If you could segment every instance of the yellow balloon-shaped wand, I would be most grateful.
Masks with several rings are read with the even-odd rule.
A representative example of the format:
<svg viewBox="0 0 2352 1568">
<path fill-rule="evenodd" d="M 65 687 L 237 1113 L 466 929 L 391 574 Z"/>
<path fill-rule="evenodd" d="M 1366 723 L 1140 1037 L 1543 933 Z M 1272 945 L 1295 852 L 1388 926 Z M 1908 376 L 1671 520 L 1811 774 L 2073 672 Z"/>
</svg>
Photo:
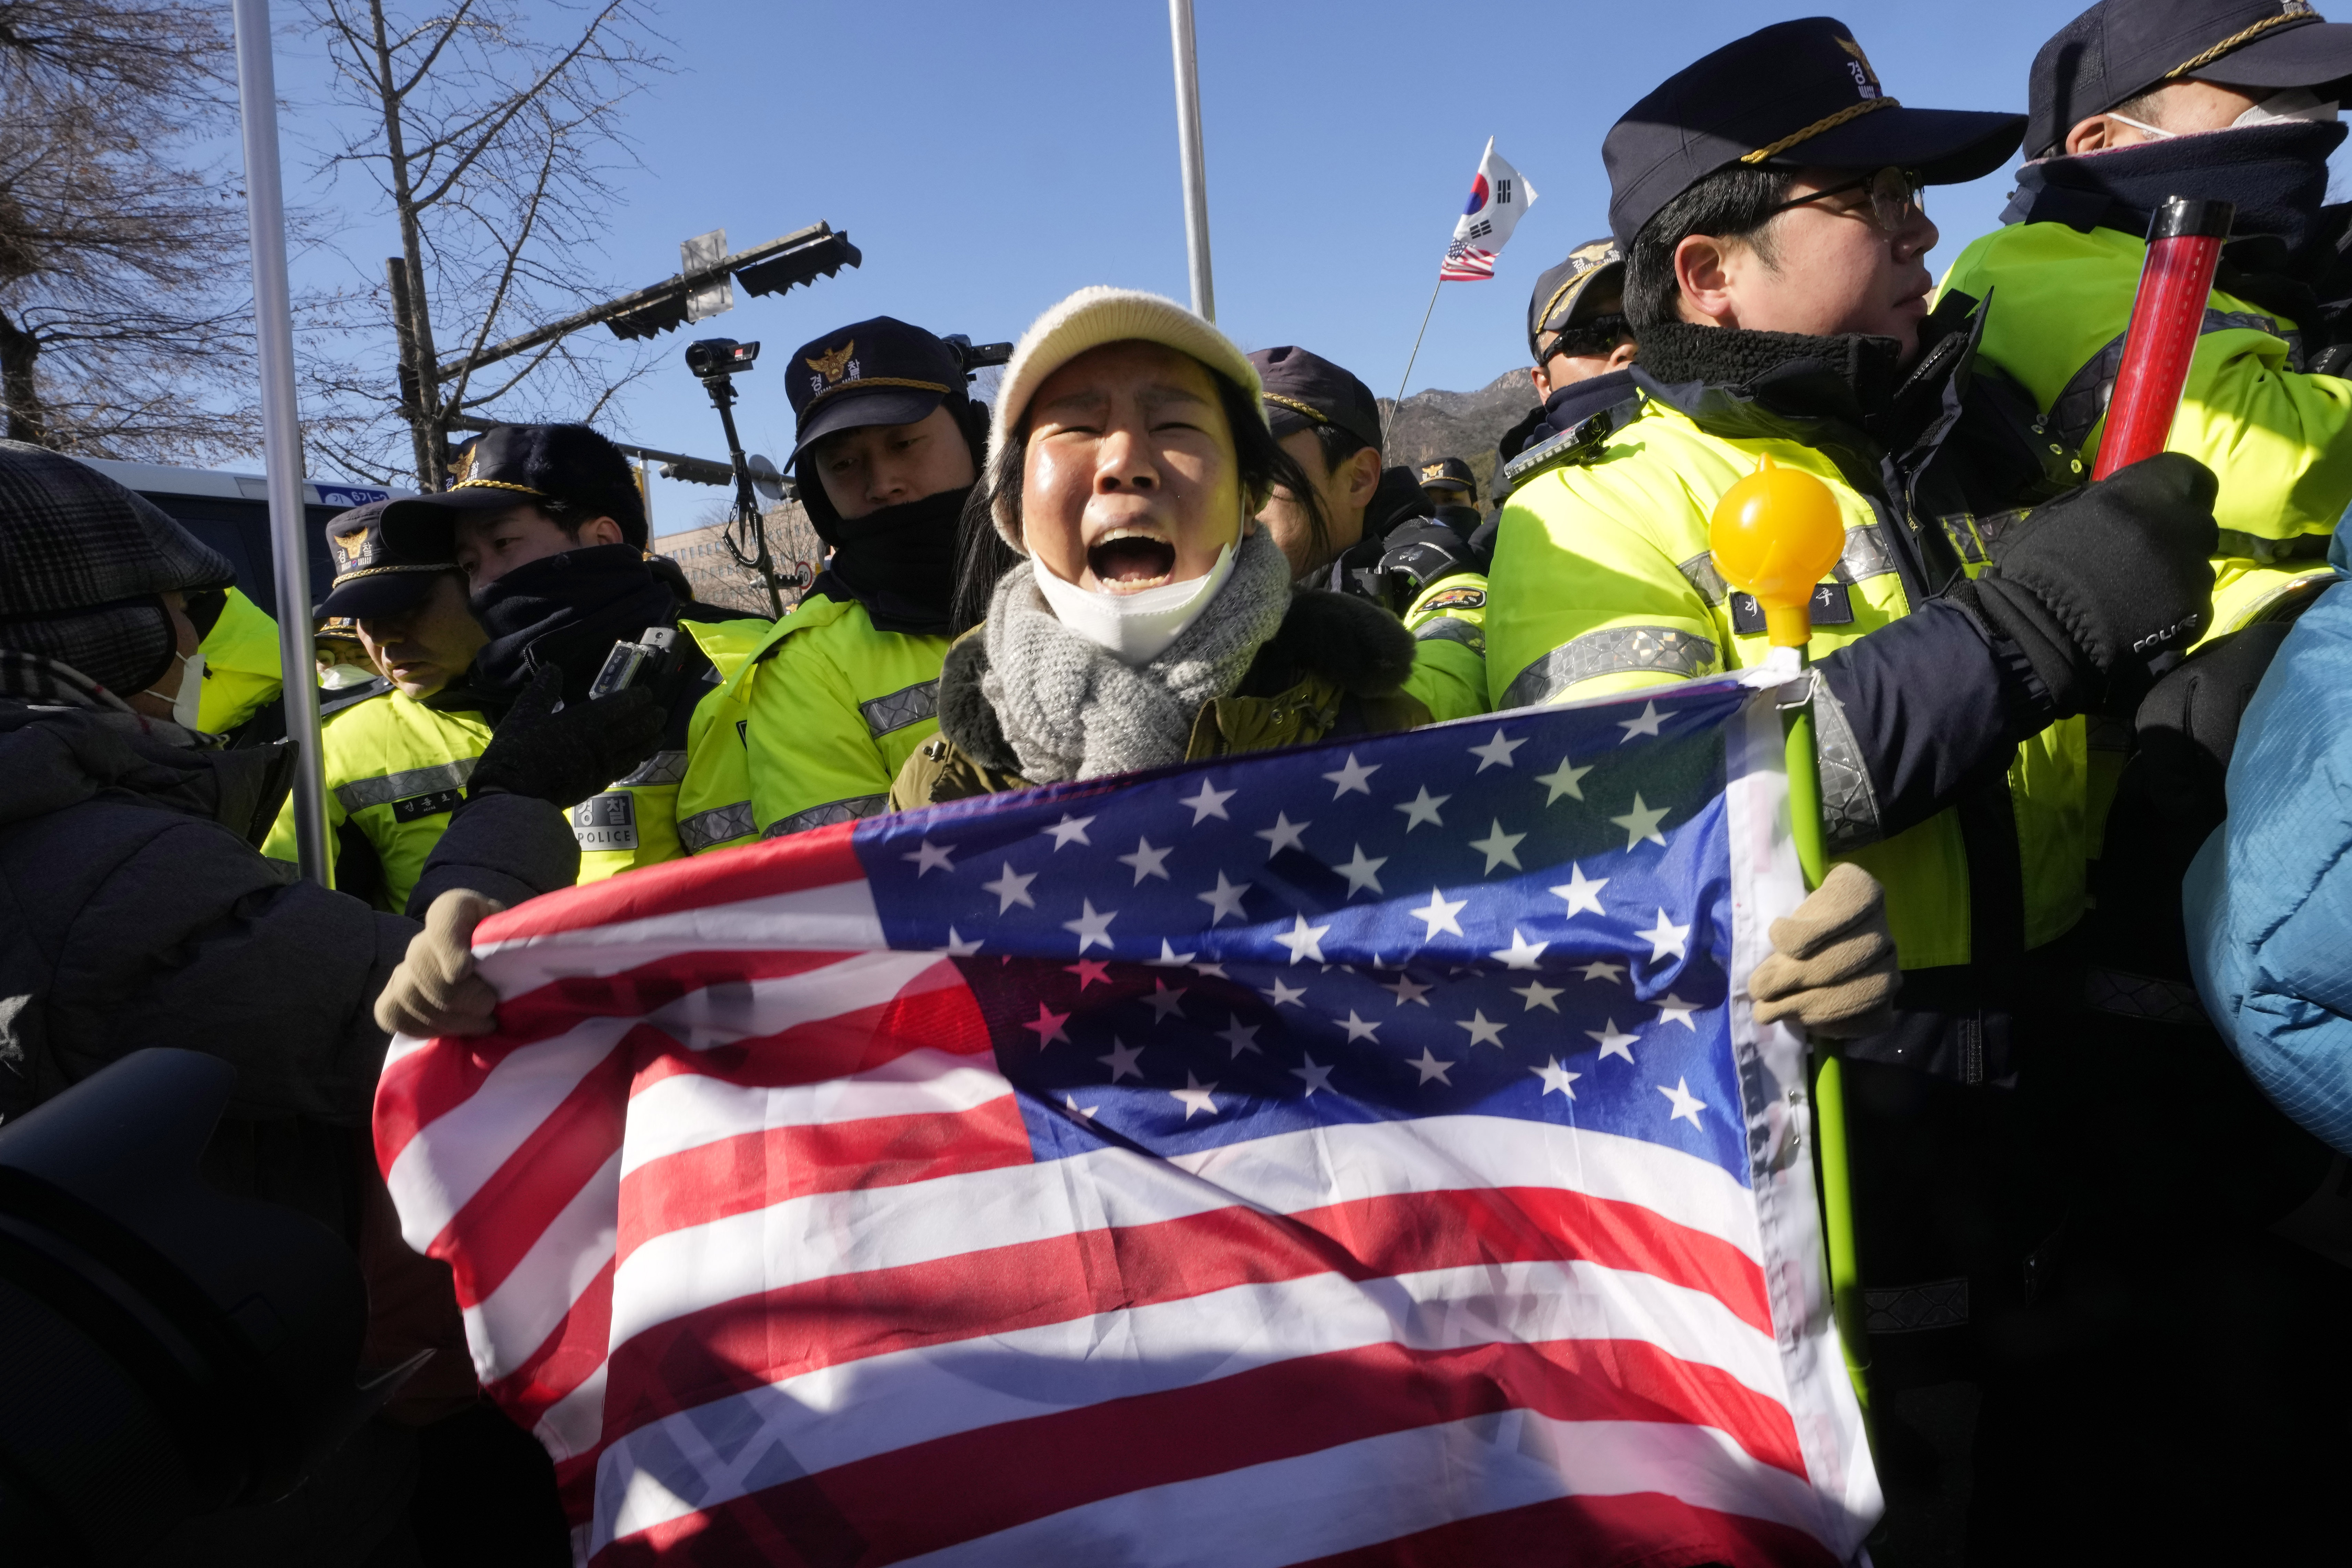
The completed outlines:
<svg viewBox="0 0 2352 1568">
<path fill-rule="evenodd" d="M 1828 486 L 1813 475 L 1778 466 L 1767 454 L 1753 473 L 1727 489 L 1710 516 L 1710 544 L 1717 570 L 1730 586 L 1753 595 L 1764 612 L 1771 664 L 1799 670 L 1808 662 L 1813 595 L 1842 556 L 1845 537 L 1844 520 Z M 1814 1120 L 1822 1181 L 1824 1228 L 1833 1306 L 1851 1381 L 1868 1417 L 1866 1323 L 1853 1212 L 1849 1148 L 1839 1058 L 1816 1042 L 1813 1087 Z M 1808 888 L 1818 886 L 1824 872 L 1818 762 L 1810 691 L 1786 712 L 1786 762 L 1792 836 Z"/>
</svg>

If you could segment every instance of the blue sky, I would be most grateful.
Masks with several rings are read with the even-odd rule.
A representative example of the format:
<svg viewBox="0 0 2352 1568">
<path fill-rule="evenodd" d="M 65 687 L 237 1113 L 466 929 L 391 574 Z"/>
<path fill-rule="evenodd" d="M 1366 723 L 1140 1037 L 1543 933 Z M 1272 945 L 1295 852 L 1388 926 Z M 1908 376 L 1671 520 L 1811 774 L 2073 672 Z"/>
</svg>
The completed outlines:
<svg viewBox="0 0 2352 1568">
<path fill-rule="evenodd" d="M 643 167 L 625 172 L 603 263 L 617 289 L 653 282 L 677 269 L 678 240 L 722 226 L 736 248 L 824 219 L 850 233 L 866 263 L 813 289 L 740 302 L 732 313 L 659 340 L 665 366 L 639 388 L 607 433 L 656 447 L 723 457 L 716 416 L 677 358 L 689 334 L 761 340 L 770 362 L 740 382 L 746 446 L 782 457 L 793 424 L 774 362 L 833 326 L 882 313 L 981 340 L 1013 338 L 1041 309 L 1082 285 L 1106 283 L 1188 294 L 1167 10 L 1158 0 L 1022 0 L 1016 5 L 673 1 L 664 17 L 677 70 L 635 102 L 628 122 Z M 1600 139 L 1631 101 L 1696 56 L 1769 22 L 1815 13 L 1815 6 L 1695 0 L 1601 5 L 1584 1 L 1196 0 L 1218 321 L 1247 349 L 1295 342 L 1350 367 L 1384 397 L 1394 391 L 1477 157 L 1489 134 L 1540 193 L 1489 282 L 1445 285 L 1410 385 L 1468 390 L 1525 363 L 1522 316 L 1536 273 L 1607 227 Z M 1915 106 L 2021 110 L 2032 54 L 2072 6 L 1906 0 L 1846 12 L 1890 93 Z M 312 277 L 380 280 L 393 227 L 347 181 L 336 258 L 309 258 Z M 2007 172 L 1928 198 L 1944 237 L 1930 262 L 1939 272 L 1969 238 L 1994 226 L 2011 182 Z M 656 483 L 656 531 L 689 527 L 719 500 L 716 489 Z M 307 116 L 320 64 L 298 37 L 280 43 L 280 90 Z M 299 184 L 299 152 L 289 144 L 289 180 Z"/>
</svg>

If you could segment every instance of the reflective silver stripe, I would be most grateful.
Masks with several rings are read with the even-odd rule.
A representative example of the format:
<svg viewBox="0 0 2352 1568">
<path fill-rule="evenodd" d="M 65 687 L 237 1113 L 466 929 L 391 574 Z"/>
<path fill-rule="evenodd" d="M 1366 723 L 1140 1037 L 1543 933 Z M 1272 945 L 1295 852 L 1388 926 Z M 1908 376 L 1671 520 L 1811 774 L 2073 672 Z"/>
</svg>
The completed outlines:
<svg viewBox="0 0 2352 1568">
<path fill-rule="evenodd" d="M 868 726 L 870 735 L 877 739 L 896 731 L 937 716 L 938 681 L 933 679 L 858 704 Z"/>
<path fill-rule="evenodd" d="M 1824 847 L 1830 853 L 1843 853 L 1876 842 L 1884 836 L 1879 804 L 1851 726 L 1827 681 L 1816 674 L 1813 682 Z"/>
<path fill-rule="evenodd" d="M 1485 642 L 1482 629 L 1477 626 L 1454 616 L 1440 615 L 1433 618 L 1412 632 L 1416 640 L 1443 640 L 1459 643 L 1470 647 L 1484 657 Z"/>
<path fill-rule="evenodd" d="M 811 807 L 772 824 L 761 834 L 761 839 L 772 839 L 813 829 L 883 814 L 888 809 L 887 793 L 845 799 Z"/>
<path fill-rule="evenodd" d="M 2327 554 L 2333 536 L 2326 534 L 2303 534 L 2285 539 L 2273 539 L 2239 531 L 2220 530 L 2216 556 L 2249 558 L 2266 565 L 2290 561 L 2318 560 Z"/>
<path fill-rule="evenodd" d="M 687 753 L 682 750 L 657 751 L 631 774 L 614 782 L 610 788 L 673 784 L 681 784 L 686 772 Z"/>
<path fill-rule="evenodd" d="M 2124 353 L 2126 334 L 2119 333 L 2104 346 L 2069 379 L 2054 399 L 2038 430 L 2062 445 L 2059 455 L 2078 452 L 2092 429 L 2107 412 Z M 2298 370 L 2303 363 L 2303 342 L 2299 331 L 2282 328 L 2274 319 L 2254 312 L 2224 312 L 2208 306 L 2200 326 L 2200 335 L 2228 330 L 2252 330 L 2284 341 L 2288 348 L 2288 369 Z"/>
<path fill-rule="evenodd" d="M 755 834 L 756 825 L 750 801 L 744 801 L 702 812 L 679 820 L 676 826 L 683 848 L 689 854 Z"/>
<path fill-rule="evenodd" d="M 468 757 L 433 766 L 352 781 L 333 790 L 338 802 L 350 813 L 439 791 L 464 787 L 479 758 Z"/>
<path fill-rule="evenodd" d="M 1847 529 L 1843 552 L 1832 574 L 1836 582 L 1852 584 L 1870 577 L 1890 574 L 1897 570 L 1876 526 L 1868 525 Z M 1730 591 L 1709 552 L 1678 563 L 1678 569 L 1709 606 L 1724 604 Z"/>
<path fill-rule="evenodd" d="M 1625 626 L 1590 633 L 1548 653 L 1524 668 L 1509 686 L 1500 706 L 1507 709 L 1557 700 L 1582 680 L 1622 671 L 1654 671 L 1683 679 L 1711 672 L 1717 667 L 1718 650 L 1712 641 L 1675 628 L 1657 626 Z"/>
</svg>

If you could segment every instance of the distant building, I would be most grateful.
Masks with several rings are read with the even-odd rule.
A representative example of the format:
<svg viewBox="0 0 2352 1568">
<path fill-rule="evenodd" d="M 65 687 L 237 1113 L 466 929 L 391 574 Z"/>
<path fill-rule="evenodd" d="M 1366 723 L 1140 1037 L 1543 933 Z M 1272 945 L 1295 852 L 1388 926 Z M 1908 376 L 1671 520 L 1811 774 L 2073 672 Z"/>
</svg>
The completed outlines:
<svg viewBox="0 0 2352 1568">
<path fill-rule="evenodd" d="M 654 539 L 655 552 L 677 562 L 684 572 L 698 601 L 760 615 L 771 613 L 766 592 L 756 572 L 737 563 L 730 549 L 721 525 L 714 524 Z M 821 568 L 824 549 L 799 502 L 787 500 L 771 507 L 765 513 L 766 538 L 779 580 L 808 577 Z M 800 590 L 787 586 L 782 596 L 788 608 L 798 601 Z"/>
</svg>

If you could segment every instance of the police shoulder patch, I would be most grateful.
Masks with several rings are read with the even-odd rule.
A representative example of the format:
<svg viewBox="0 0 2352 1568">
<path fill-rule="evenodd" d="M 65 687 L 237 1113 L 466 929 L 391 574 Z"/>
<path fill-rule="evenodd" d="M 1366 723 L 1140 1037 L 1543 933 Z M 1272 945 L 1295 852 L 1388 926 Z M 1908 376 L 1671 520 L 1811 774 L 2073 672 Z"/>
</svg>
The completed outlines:
<svg viewBox="0 0 2352 1568">
<path fill-rule="evenodd" d="M 1475 609 L 1484 607 L 1486 602 L 1486 595 L 1484 589 L 1464 587 L 1445 590 L 1423 602 L 1420 607 L 1424 610 Z"/>
</svg>

